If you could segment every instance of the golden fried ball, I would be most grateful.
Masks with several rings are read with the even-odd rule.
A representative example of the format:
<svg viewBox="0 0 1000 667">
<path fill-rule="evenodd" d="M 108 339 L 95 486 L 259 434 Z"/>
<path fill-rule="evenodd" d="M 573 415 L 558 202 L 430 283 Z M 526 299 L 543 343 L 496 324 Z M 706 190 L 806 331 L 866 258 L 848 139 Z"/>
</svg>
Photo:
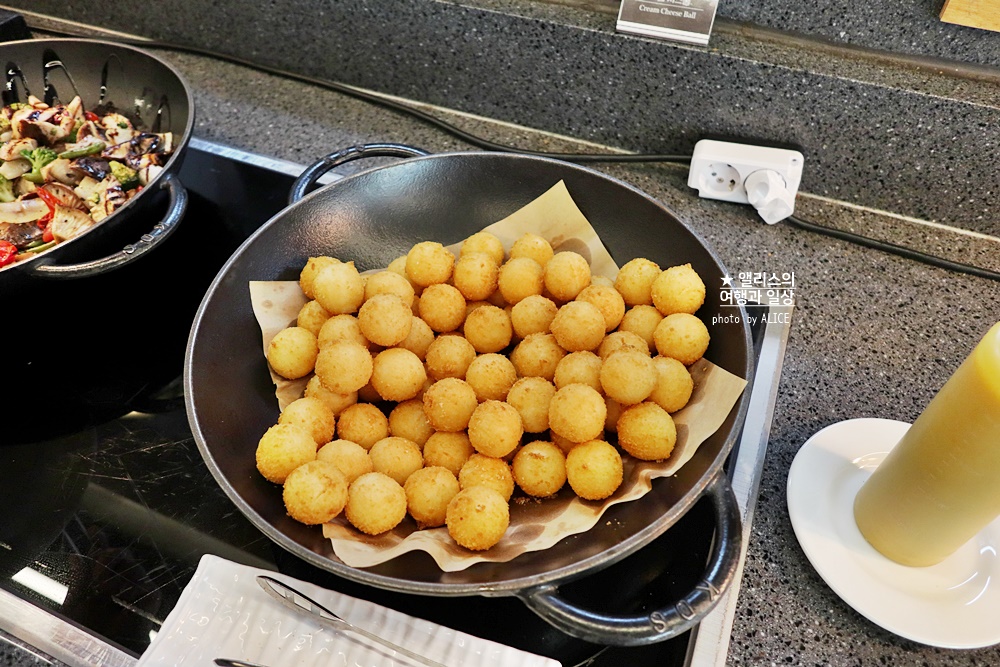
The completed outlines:
<svg viewBox="0 0 1000 667">
<path fill-rule="evenodd" d="M 358 444 L 366 450 L 370 449 L 374 443 L 388 436 L 389 432 L 389 423 L 387 417 L 375 406 L 369 403 L 358 403 L 343 410 L 337 425 L 337 434 L 340 439 L 347 440 Z"/>
<path fill-rule="evenodd" d="M 591 283 L 591 269 L 586 259 L 577 253 L 569 251 L 557 252 L 544 267 L 544 283 L 547 290 L 557 299 L 564 301 L 570 301 L 576 298 L 581 291 Z"/>
<path fill-rule="evenodd" d="M 406 264 L 407 256 L 403 255 L 392 260 L 386 268 L 386 270 L 400 275 L 408 280 L 406 272 Z"/>
<path fill-rule="evenodd" d="M 596 349 L 602 342 L 606 334 L 605 319 L 598 307 L 586 301 L 577 300 L 567 303 L 560 308 L 551 324 L 551 332 L 560 346 L 565 350 L 571 352 Z"/>
<path fill-rule="evenodd" d="M 391 410 L 389 417 L 389 431 L 391 435 L 405 438 L 415 442 L 422 447 L 435 431 L 427 419 L 421 399 L 412 399 L 400 403 Z"/>
<path fill-rule="evenodd" d="M 288 404 L 281 413 L 278 420 L 279 424 L 291 423 L 301 426 L 311 434 L 318 446 L 328 443 L 333 437 L 335 430 L 335 414 L 318 398 L 304 396 Z"/>
<path fill-rule="evenodd" d="M 665 317 L 657 327 L 654 333 L 654 342 L 660 355 L 674 358 L 688 366 L 699 360 L 704 354 L 709 346 L 710 336 L 706 326 L 698 317 L 685 313 L 675 313 Z"/>
<path fill-rule="evenodd" d="M 384 293 L 372 295 L 361 307 L 357 316 L 357 320 L 362 333 L 368 340 L 378 345 L 387 347 L 399 344 L 409 335 L 412 326 L 413 316 L 410 306 L 402 301 L 397 295 Z"/>
<path fill-rule="evenodd" d="M 559 491 L 566 482 L 566 460 L 561 448 L 549 441 L 535 441 L 527 444 L 518 451 L 513 460 L 512 471 L 515 483 L 527 494 L 534 497 L 548 497 Z"/>
<path fill-rule="evenodd" d="M 364 281 L 355 267 L 354 262 L 341 262 L 322 267 L 316 274 L 313 283 L 313 290 L 316 300 L 331 314 L 353 313 L 360 307 L 364 300 Z"/>
<path fill-rule="evenodd" d="M 429 436 L 424 445 L 423 451 L 425 466 L 440 466 L 447 469 L 457 476 L 463 465 L 475 451 L 466 432 L 451 433 L 441 432 L 435 432 Z"/>
<path fill-rule="evenodd" d="M 358 402 L 358 392 L 351 392 L 344 394 L 335 393 L 324 387 L 319 377 L 314 375 L 307 383 L 304 392 L 304 396 L 316 398 L 320 400 L 332 411 L 335 416 L 339 416 L 346 408 Z"/>
<path fill-rule="evenodd" d="M 282 496 L 287 513 L 298 522 L 309 525 L 316 525 L 328 522 L 341 513 L 347 503 L 348 495 L 348 482 L 339 468 L 335 465 L 326 461 L 313 460 L 298 467 L 289 474 L 284 483 Z"/>
<path fill-rule="evenodd" d="M 313 284 L 316 276 L 321 269 L 330 265 L 340 263 L 340 260 L 326 256 L 320 256 L 318 257 L 310 257 L 307 261 L 303 269 L 300 273 L 299 284 L 302 291 L 305 296 L 310 299 L 315 299 Z"/>
<path fill-rule="evenodd" d="M 454 255 L 439 242 L 425 241 L 416 244 L 411 248 L 407 255 L 405 268 L 408 279 L 416 285 L 425 288 L 431 285 L 445 283 L 451 278 L 455 261 Z"/>
<path fill-rule="evenodd" d="M 466 312 L 466 302 L 460 291 L 453 286 L 446 284 L 433 284 L 424 289 L 419 300 L 419 315 L 435 331 L 440 333 L 452 331 L 460 327 L 464 320 Z"/>
<path fill-rule="evenodd" d="M 365 302 L 380 294 L 391 294 L 397 296 L 408 308 L 412 307 L 415 297 L 415 291 L 413 286 L 406 277 L 396 272 L 387 269 L 366 276 L 365 287 Z"/>
<path fill-rule="evenodd" d="M 465 378 L 469 366 L 476 357 L 475 348 L 461 335 L 444 335 L 436 338 L 428 347 L 425 358 L 428 375 L 433 379 L 438 380 L 448 377 Z"/>
<path fill-rule="evenodd" d="M 634 258 L 621 267 L 616 277 L 614 286 L 622 296 L 626 305 L 631 306 L 652 304 L 651 291 L 652 283 L 661 273 L 659 265 L 645 258 Z"/>
<path fill-rule="evenodd" d="M 593 274 L 591 277 L 591 285 L 598 286 L 609 287 L 614 288 L 614 279 L 608 277 L 604 275 L 598 274 Z"/>
<path fill-rule="evenodd" d="M 316 337 L 311 331 L 302 327 L 288 327 L 278 332 L 268 344 L 266 356 L 271 368 L 279 375 L 287 379 L 295 379 L 303 377 L 309 374 L 317 363 L 318 345 Z"/>
<path fill-rule="evenodd" d="M 498 281 L 499 292 L 507 303 L 513 305 L 530 296 L 541 294 L 544 283 L 544 270 L 541 264 L 528 257 L 511 258 L 500 267 Z"/>
<path fill-rule="evenodd" d="M 567 439 L 555 432 L 550 433 L 552 442 L 562 451 L 564 455 L 568 454 L 570 450 L 579 444 L 582 444 Z"/>
<path fill-rule="evenodd" d="M 507 501 L 493 489 L 483 486 L 476 486 L 461 490 L 449 503 L 446 514 L 446 523 L 449 534 L 460 546 L 476 551 L 488 549 L 497 544 L 505 533 L 509 524 L 509 507 Z"/>
<path fill-rule="evenodd" d="M 460 257 L 464 257 L 470 254 L 482 253 L 490 257 L 494 264 L 498 266 L 504 262 L 505 256 L 503 245 L 499 238 L 490 232 L 481 231 L 474 234 L 467 238 L 463 243 L 460 249 Z"/>
<path fill-rule="evenodd" d="M 293 424 L 276 424 L 268 429 L 260 440 L 256 449 L 256 463 L 258 471 L 271 482 L 282 484 L 290 473 L 299 466 L 316 459 L 316 442 L 306 428 Z"/>
<path fill-rule="evenodd" d="M 606 396 L 605 401 L 607 409 L 607 415 L 605 423 L 605 430 L 609 432 L 617 432 L 617 422 L 623 409 L 620 403 L 619 403 L 612 398 Z"/>
<path fill-rule="evenodd" d="M 601 358 L 593 352 L 587 351 L 578 351 L 567 355 L 558 363 L 553 380 L 556 388 L 559 389 L 570 384 L 582 384 L 590 386 L 599 391 L 603 391 L 600 382 L 600 374 L 602 363 Z"/>
<path fill-rule="evenodd" d="M 516 370 L 517 375 L 523 377 L 531 376 L 544 378 L 551 381 L 554 377 L 556 367 L 567 352 L 559 345 L 554 335 L 538 333 L 529 335 L 520 342 L 510 354 L 510 360 Z"/>
<path fill-rule="evenodd" d="M 485 304 L 474 309 L 467 317 L 464 326 L 464 336 L 480 354 L 500 352 L 510 344 L 513 334 L 510 316 L 505 310 L 489 304 Z"/>
<path fill-rule="evenodd" d="M 517 379 L 517 372 L 511 360 L 502 355 L 493 353 L 477 356 L 469 365 L 465 374 L 465 379 L 474 390 L 480 402 L 490 400 L 501 401 L 505 399 L 511 387 Z"/>
<path fill-rule="evenodd" d="M 296 321 L 296 325 L 310 331 L 313 335 L 318 337 L 322 325 L 330 318 L 330 313 L 326 311 L 318 301 L 312 300 L 305 303 L 299 311 Z"/>
<path fill-rule="evenodd" d="M 487 400 L 479 405 L 473 413 L 469 422 L 468 433 L 472 446 L 480 453 L 492 457 L 501 458 L 512 452 L 519 445 L 523 430 L 520 415 L 514 407 L 504 402 L 496 400 Z"/>
<path fill-rule="evenodd" d="M 629 309 L 625 314 L 619 326 L 619 331 L 626 331 L 634 333 L 646 341 L 648 348 L 651 353 L 655 351 L 654 334 L 656 328 L 664 317 L 653 305 L 638 305 Z"/>
<path fill-rule="evenodd" d="M 623 482 L 623 465 L 620 453 L 606 441 L 596 439 L 579 444 L 568 453 L 566 459 L 567 480 L 575 493 L 580 497 L 587 500 L 601 500 L 611 496 Z"/>
<path fill-rule="evenodd" d="M 326 347 L 334 343 L 343 341 L 356 343 L 368 347 L 369 341 L 362 332 L 357 318 L 351 314 L 339 314 L 331 317 L 324 322 L 318 334 L 318 342 L 320 348 Z"/>
<path fill-rule="evenodd" d="M 656 385 L 657 376 L 654 363 L 645 351 L 639 351 L 632 349 L 621 349 L 608 356 L 603 362 L 600 375 L 600 381 L 606 395 L 614 399 L 623 405 L 633 405 L 646 399 L 652 392 Z"/>
<path fill-rule="evenodd" d="M 357 391 L 368 384 L 372 374 L 373 364 L 371 355 L 367 348 L 357 343 L 343 341 L 339 341 L 321 349 L 317 357 L 315 370 L 324 387 L 335 393 L 346 394 Z"/>
<path fill-rule="evenodd" d="M 452 499 L 460 490 L 460 485 L 454 474 L 445 467 L 433 466 L 418 470 L 409 476 L 404 485 L 404 491 L 406 492 L 408 512 L 415 520 L 420 529 L 445 526 L 447 507 Z"/>
<path fill-rule="evenodd" d="M 676 443 L 676 429 L 673 419 L 664 409 L 652 402 L 645 402 L 630 407 L 624 410 L 618 420 L 618 441 L 620 446 L 631 455 L 641 460 L 652 461 L 662 460 L 668 458 Z"/>
<path fill-rule="evenodd" d="M 425 413 L 430 424 L 436 431 L 451 432 L 462 431 L 467 428 L 472 414 L 478 405 L 478 400 L 475 391 L 466 381 L 456 378 L 446 378 L 435 382 L 425 391 L 422 399 Z"/>
<path fill-rule="evenodd" d="M 498 284 L 499 266 L 491 256 L 483 252 L 463 253 L 455 265 L 453 279 L 454 286 L 458 289 L 467 300 L 476 301 L 487 299 L 497 288 Z"/>
<path fill-rule="evenodd" d="M 510 253 L 510 259 L 525 257 L 535 260 L 540 265 L 544 267 L 554 254 L 551 244 L 544 238 L 536 234 L 530 233 L 525 233 L 513 243 Z"/>
<path fill-rule="evenodd" d="M 605 325 L 605 333 L 614 331 L 619 325 L 625 313 L 625 304 L 623 299 L 613 286 L 591 284 L 579 293 L 576 300 L 590 303 L 597 307 L 604 319 Z"/>
<path fill-rule="evenodd" d="M 507 395 L 506 402 L 515 408 L 520 415 L 524 431 L 530 433 L 539 433 L 548 429 L 548 411 L 550 402 L 556 391 L 556 387 L 549 381 L 540 377 L 522 377 L 514 383 Z"/>
<path fill-rule="evenodd" d="M 373 387 L 385 400 L 394 401 L 404 401 L 415 397 L 422 391 L 427 375 L 423 364 L 417 355 L 405 348 L 389 348 L 377 354 L 374 360 L 371 381 Z"/>
<path fill-rule="evenodd" d="M 426 359 L 427 351 L 435 339 L 435 334 L 428 324 L 420 318 L 416 316 L 411 316 L 412 320 L 410 331 L 406 338 L 397 345 L 400 347 L 406 349 L 412 352 L 422 361 Z"/>
<path fill-rule="evenodd" d="M 525 298 L 512 306 L 510 317 L 514 333 L 520 338 L 524 338 L 534 333 L 549 333 L 551 323 L 559 309 L 552 300 L 540 295 L 533 295 Z"/>
<path fill-rule="evenodd" d="M 653 359 L 657 377 L 656 386 L 648 398 L 669 413 L 675 413 L 687 405 L 693 392 L 694 383 L 689 370 L 680 362 L 670 357 L 658 356 Z"/>
<path fill-rule="evenodd" d="M 407 509 L 406 495 L 402 486 L 389 476 L 375 471 L 360 476 L 350 484 L 348 491 L 348 499 L 345 509 L 346 518 L 356 528 L 362 532 L 371 535 L 377 535 L 393 529 L 405 518 Z"/>
<path fill-rule="evenodd" d="M 575 442 L 582 442 L 597 438 L 603 433 L 606 415 L 606 404 L 603 396 L 592 387 L 581 384 L 571 384 L 557 390 L 550 403 L 549 412 L 549 422 L 551 431 Z"/>
<path fill-rule="evenodd" d="M 598 348 L 597 353 L 602 360 L 607 358 L 612 354 L 623 349 L 630 349 L 643 352 L 648 356 L 651 354 L 644 340 L 636 334 L 632 332 L 619 330 L 606 335 Z"/>
<path fill-rule="evenodd" d="M 706 286 L 696 271 L 692 268 L 691 263 L 679 266 L 673 266 L 663 271 L 652 284 L 651 295 L 653 303 L 664 316 L 676 313 L 683 313 L 694 314 L 704 302 L 706 293 Z"/>
<path fill-rule="evenodd" d="M 415 442 L 403 437 L 391 436 L 382 439 L 375 443 L 368 452 L 375 472 L 380 472 L 387 475 L 402 485 L 411 474 L 423 467 L 423 460 L 420 446 Z"/>
<path fill-rule="evenodd" d="M 367 450 L 358 443 L 338 438 L 324 445 L 317 452 L 316 459 L 334 464 L 341 471 L 349 484 L 363 474 L 373 471 L 373 465 Z"/>
<path fill-rule="evenodd" d="M 463 466 L 458 476 L 458 480 L 462 489 L 480 485 L 495 489 L 507 502 L 512 496 L 515 484 L 510 465 L 502 459 L 477 453 L 472 455 Z"/>
</svg>

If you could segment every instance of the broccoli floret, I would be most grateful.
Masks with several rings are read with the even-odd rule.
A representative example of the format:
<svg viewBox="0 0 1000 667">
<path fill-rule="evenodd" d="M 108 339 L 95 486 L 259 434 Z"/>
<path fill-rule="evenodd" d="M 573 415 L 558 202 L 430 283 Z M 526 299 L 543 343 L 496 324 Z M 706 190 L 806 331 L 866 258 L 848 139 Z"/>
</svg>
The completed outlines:
<svg viewBox="0 0 1000 667">
<path fill-rule="evenodd" d="M 0 174 L 0 202 L 13 202 L 16 198 L 13 188 L 13 182 Z"/>
<path fill-rule="evenodd" d="M 44 179 L 41 173 L 41 168 L 58 158 L 58 154 L 49 147 L 40 147 L 32 150 L 25 149 L 20 152 L 22 156 L 30 161 L 32 166 L 31 172 L 24 174 L 22 177 L 37 184 L 43 183 Z"/>
<path fill-rule="evenodd" d="M 125 191 L 138 187 L 140 184 L 137 171 L 119 162 L 113 161 L 109 163 L 112 174 Z"/>
</svg>

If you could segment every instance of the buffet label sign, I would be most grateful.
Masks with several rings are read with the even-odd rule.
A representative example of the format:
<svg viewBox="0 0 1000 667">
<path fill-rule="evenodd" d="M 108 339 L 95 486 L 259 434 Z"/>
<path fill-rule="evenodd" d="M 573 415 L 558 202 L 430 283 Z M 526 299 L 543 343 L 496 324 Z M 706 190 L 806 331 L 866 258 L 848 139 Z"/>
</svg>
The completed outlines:
<svg viewBox="0 0 1000 667">
<path fill-rule="evenodd" d="M 704 46 L 708 44 L 719 0 L 622 0 L 616 25 L 619 31 Z"/>
</svg>

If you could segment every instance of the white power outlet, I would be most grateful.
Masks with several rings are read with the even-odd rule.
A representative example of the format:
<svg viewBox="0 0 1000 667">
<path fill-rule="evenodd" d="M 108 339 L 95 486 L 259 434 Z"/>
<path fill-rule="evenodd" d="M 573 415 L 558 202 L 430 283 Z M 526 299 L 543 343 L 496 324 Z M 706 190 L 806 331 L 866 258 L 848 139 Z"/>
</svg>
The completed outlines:
<svg viewBox="0 0 1000 667">
<path fill-rule="evenodd" d="M 799 151 L 712 140 L 701 140 L 696 144 L 690 165 L 688 185 L 698 190 L 700 197 L 753 205 L 767 223 L 773 224 L 791 215 L 794 210 L 794 199 L 801 181 L 804 158 Z"/>
</svg>

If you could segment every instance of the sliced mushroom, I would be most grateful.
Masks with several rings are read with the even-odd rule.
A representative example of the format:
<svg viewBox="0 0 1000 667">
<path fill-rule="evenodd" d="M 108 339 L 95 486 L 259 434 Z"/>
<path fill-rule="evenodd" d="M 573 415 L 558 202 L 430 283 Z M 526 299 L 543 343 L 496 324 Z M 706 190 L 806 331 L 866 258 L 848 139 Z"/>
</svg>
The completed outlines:
<svg viewBox="0 0 1000 667">
<path fill-rule="evenodd" d="M 31 171 L 31 163 L 26 159 L 21 158 L 13 160 L 7 161 L 0 164 L 0 174 L 9 180 L 13 180 L 30 171 Z"/>
<path fill-rule="evenodd" d="M 17 139 L 6 143 L 0 146 L 0 160 L 8 161 L 13 160 L 22 159 L 21 150 L 35 150 L 38 146 L 38 141 L 29 138 L 27 139 Z"/>
<path fill-rule="evenodd" d="M 63 206 L 86 211 L 87 207 L 83 199 L 75 193 L 71 187 L 60 183 L 48 183 L 41 187 L 50 194 Z"/>
<path fill-rule="evenodd" d="M 143 186 L 147 185 L 158 175 L 163 171 L 163 167 L 151 164 L 147 166 L 141 167 L 137 170 L 140 182 Z"/>
<path fill-rule="evenodd" d="M 49 206 L 39 199 L 27 199 L 4 203 L 0 203 L 0 222 L 22 223 L 33 222 L 47 215 L 49 211 Z"/>
<path fill-rule="evenodd" d="M 43 232 L 38 226 L 32 222 L 24 223 L 0 222 L 0 240 L 9 242 L 19 249 L 22 249 L 29 244 L 42 239 Z"/>
<path fill-rule="evenodd" d="M 64 158 L 59 158 L 41 168 L 41 172 L 43 179 L 47 182 L 55 181 L 71 186 L 75 186 L 80 183 L 84 175 L 73 167 L 72 161 Z"/>
<path fill-rule="evenodd" d="M 51 232 L 55 240 L 61 242 L 72 238 L 84 232 L 95 224 L 95 220 L 85 212 L 64 206 L 56 206 L 53 216 L 48 228 Z"/>
</svg>

